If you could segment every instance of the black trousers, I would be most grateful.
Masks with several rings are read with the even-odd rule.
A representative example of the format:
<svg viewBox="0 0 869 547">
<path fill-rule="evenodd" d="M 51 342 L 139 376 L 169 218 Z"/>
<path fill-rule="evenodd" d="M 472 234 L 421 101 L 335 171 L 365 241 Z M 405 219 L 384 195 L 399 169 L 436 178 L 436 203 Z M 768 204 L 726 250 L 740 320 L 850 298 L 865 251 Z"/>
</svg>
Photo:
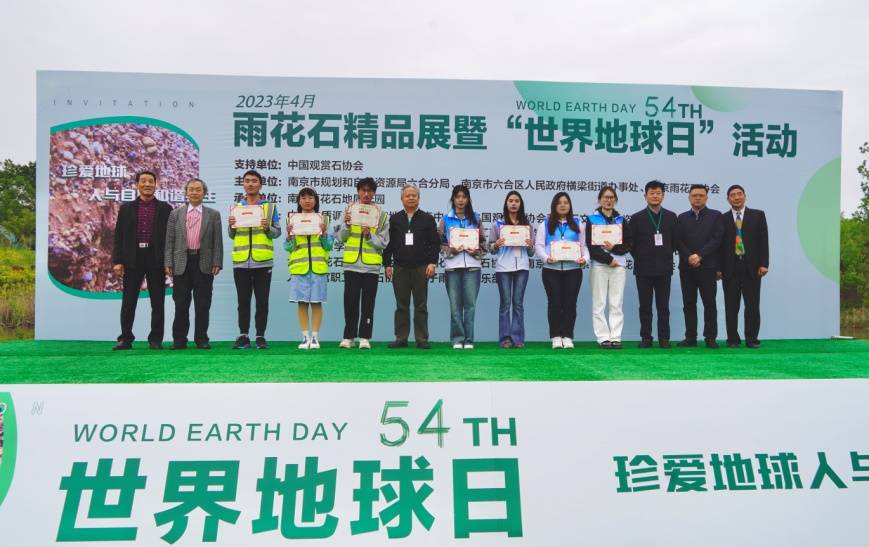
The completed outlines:
<svg viewBox="0 0 869 547">
<path fill-rule="evenodd" d="M 745 306 L 744 315 L 745 342 L 757 342 L 760 328 L 760 300 L 761 278 L 757 276 L 750 276 L 743 261 L 737 260 L 733 275 L 723 280 L 727 337 L 728 342 L 740 343 L 738 328 L 738 317 L 740 309 L 740 300 L 744 302 Z"/>
<path fill-rule="evenodd" d="M 413 317 L 414 335 L 417 342 L 427 341 L 429 336 L 428 329 L 427 295 L 429 280 L 426 274 L 426 265 L 414 267 L 405 267 L 397 265 L 394 268 L 392 281 L 396 303 L 396 309 L 394 317 L 394 325 L 395 339 L 401 341 L 408 341 L 410 326 L 410 304 L 412 295 L 414 308 Z"/>
<path fill-rule="evenodd" d="M 648 276 L 635 275 L 639 301 L 640 335 L 643 340 L 652 340 L 652 302 L 654 297 L 657 314 L 657 329 L 659 341 L 670 339 L 669 313 L 669 300 L 672 275 Z"/>
<path fill-rule="evenodd" d="M 172 334 L 174 343 L 183 345 L 187 343 L 190 324 L 189 310 L 192 296 L 195 314 L 194 340 L 197 344 L 209 342 L 208 332 L 210 309 L 212 298 L 214 275 L 202 273 L 199 264 L 199 254 L 188 254 L 188 260 L 184 274 L 173 276 L 173 298 L 175 305 L 175 316 L 172 328 Z"/>
<path fill-rule="evenodd" d="M 680 280 L 683 303 L 683 310 L 685 321 L 685 338 L 689 340 L 697 340 L 698 334 L 697 296 L 699 290 L 704 310 L 704 318 L 703 339 L 717 339 L 718 330 L 717 325 L 717 307 L 716 303 L 717 283 L 715 271 L 710 269 L 688 268 L 680 271 Z"/>
<path fill-rule="evenodd" d="M 548 268 L 543 268 L 542 273 L 543 282 L 548 301 L 547 310 L 550 338 L 561 337 L 573 338 L 577 313 L 576 309 L 578 297 L 582 281 L 582 269 L 560 270 Z"/>
<path fill-rule="evenodd" d="M 261 337 L 265 335 L 267 325 L 270 287 L 272 272 L 272 268 L 233 268 L 238 304 L 238 324 L 240 333 L 245 334 L 249 333 L 250 321 L 251 295 L 254 295 L 256 303 L 255 322 L 256 336 Z"/>
<path fill-rule="evenodd" d="M 121 327 L 121 334 L 117 340 L 132 342 L 135 338 L 132 331 L 142 280 L 146 278 L 151 307 L 151 328 L 148 337 L 148 341 L 154 343 L 162 343 L 164 334 L 165 277 L 163 268 L 156 263 L 153 248 L 137 249 L 136 268 L 125 268 L 123 276 L 123 293 L 120 317 Z"/>
<path fill-rule="evenodd" d="M 373 331 L 373 316 L 379 277 L 377 273 L 363 273 L 344 270 L 344 304 L 345 326 L 342 338 L 349 339 L 360 338 L 371 339 Z"/>
</svg>

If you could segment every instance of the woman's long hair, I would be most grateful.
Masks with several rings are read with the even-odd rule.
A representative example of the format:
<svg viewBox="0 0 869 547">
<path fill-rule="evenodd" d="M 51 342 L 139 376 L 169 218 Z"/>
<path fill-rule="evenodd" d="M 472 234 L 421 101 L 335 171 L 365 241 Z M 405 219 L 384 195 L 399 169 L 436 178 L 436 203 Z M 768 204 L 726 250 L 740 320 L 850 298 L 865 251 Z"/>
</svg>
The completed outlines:
<svg viewBox="0 0 869 547">
<path fill-rule="evenodd" d="M 301 212 L 303 211 L 299 198 L 306 196 L 313 196 L 315 199 L 314 211 L 319 213 L 319 197 L 315 190 L 308 187 L 306 187 L 301 189 L 298 193 L 297 198 L 297 212 Z"/>
<path fill-rule="evenodd" d="M 566 220 L 569 228 L 578 234 L 580 231 L 579 227 L 574 218 L 571 199 L 567 192 L 558 192 L 552 199 L 547 229 L 549 235 L 554 235 L 558 222 L 557 204 L 561 197 L 565 197 L 568 201 L 569 209 Z"/>
<path fill-rule="evenodd" d="M 520 204 L 517 214 L 517 219 L 518 225 L 529 225 L 525 212 L 524 201 L 521 195 L 518 191 L 513 190 L 509 192 L 505 198 L 503 209 L 503 218 L 505 224 L 510 224 L 510 217 L 508 209 L 507 202 L 511 196 L 515 195 L 519 198 Z"/>
<path fill-rule="evenodd" d="M 476 226 L 478 225 L 471 201 L 470 192 L 467 186 L 463 185 L 457 185 L 453 187 L 450 200 L 451 206 L 455 212 L 455 208 L 454 199 L 459 192 L 464 193 L 467 197 L 468 201 L 464 211 L 465 217 L 469 224 L 469 226 Z"/>
</svg>

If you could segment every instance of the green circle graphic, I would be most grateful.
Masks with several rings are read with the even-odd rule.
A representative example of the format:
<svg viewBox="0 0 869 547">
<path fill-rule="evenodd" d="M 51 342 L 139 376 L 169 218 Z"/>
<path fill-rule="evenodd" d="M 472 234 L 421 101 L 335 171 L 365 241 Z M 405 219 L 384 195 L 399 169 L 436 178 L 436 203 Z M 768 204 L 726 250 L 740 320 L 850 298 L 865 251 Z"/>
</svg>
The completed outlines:
<svg viewBox="0 0 869 547">
<path fill-rule="evenodd" d="M 819 168 L 805 186 L 800 198 L 797 215 L 797 224 L 801 245 L 807 258 L 822 275 L 839 285 L 840 239 L 840 228 L 838 220 L 840 215 L 841 158 L 836 158 Z M 834 217 L 837 222 L 830 222 Z"/>
</svg>

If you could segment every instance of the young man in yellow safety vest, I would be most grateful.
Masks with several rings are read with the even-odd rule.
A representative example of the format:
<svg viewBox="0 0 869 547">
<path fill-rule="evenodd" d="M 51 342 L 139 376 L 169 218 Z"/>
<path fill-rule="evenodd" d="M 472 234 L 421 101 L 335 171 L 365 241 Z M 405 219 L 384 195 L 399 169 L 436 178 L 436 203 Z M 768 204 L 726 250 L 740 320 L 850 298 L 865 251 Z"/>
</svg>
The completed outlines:
<svg viewBox="0 0 869 547">
<path fill-rule="evenodd" d="M 255 341 L 257 349 L 267 349 L 265 334 L 267 323 L 269 294 L 273 262 L 273 240 L 281 236 L 280 217 L 275 204 L 268 202 L 260 193 L 263 184 L 261 175 L 255 171 L 251 170 L 244 173 L 242 182 L 245 194 L 239 205 L 257 205 L 262 207 L 262 219 L 259 226 L 251 228 L 245 227 L 236 227 L 236 219 L 232 214 L 229 218 L 229 235 L 233 242 L 232 255 L 234 278 L 238 299 L 238 322 L 240 333 L 232 349 L 247 349 L 251 347 L 249 334 L 251 294 L 255 295 L 256 305 L 255 321 L 256 335 Z"/>
<path fill-rule="evenodd" d="M 359 349 L 370 349 L 370 340 L 373 330 L 373 317 L 380 270 L 383 263 L 383 252 L 389 241 L 389 217 L 386 211 L 381 210 L 379 224 L 373 228 L 351 225 L 351 215 L 348 208 L 345 212 L 343 220 L 337 227 L 337 236 L 344 245 L 343 259 L 344 273 L 344 303 L 345 325 L 342 342 L 338 346 L 345 349 L 353 347 L 354 339 L 359 336 Z M 364 205 L 373 205 L 377 187 L 373 178 L 367 177 L 359 180 L 356 186 L 359 202 Z"/>
</svg>

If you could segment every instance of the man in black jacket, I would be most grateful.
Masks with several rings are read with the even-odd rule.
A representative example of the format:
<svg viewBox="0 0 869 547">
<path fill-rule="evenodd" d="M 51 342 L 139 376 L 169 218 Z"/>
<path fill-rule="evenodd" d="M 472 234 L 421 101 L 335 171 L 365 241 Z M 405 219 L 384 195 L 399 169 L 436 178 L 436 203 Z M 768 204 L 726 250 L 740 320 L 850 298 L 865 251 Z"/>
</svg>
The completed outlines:
<svg viewBox="0 0 869 547">
<path fill-rule="evenodd" d="M 394 348 L 407 347 L 410 327 L 410 299 L 413 295 L 414 316 L 413 320 L 416 345 L 420 349 L 430 349 L 428 328 L 427 297 L 429 279 L 434 277 L 439 255 L 440 241 L 435 221 L 433 216 L 419 209 L 419 190 L 415 185 L 405 185 L 401 191 L 403 210 L 391 215 L 389 223 L 389 242 L 383 254 L 386 278 L 392 280 L 396 303 L 396 309 L 394 318 L 395 340 L 387 347 Z"/>
<path fill-rule="evenodd" d="M 638 291 L 641 341 L 639 347 L 644 349 L 652 347 L 652 301 L 654 297 L 657 314 L 657 326 L 659 346 L 665 349 L 670 348 L 669 305 L 670 288 L 673 269 L 673 255 L 676 248 L 677 230 L 677 218 L 674 212 L 661 208 L 664 197 L 664 184 L 657 180 L 646 183 L 644 195 L 647 203 L 647 207 L 635 213 L 628 222 L 633 238 L 632 254 L 634 261 L 634 272 Z"/>
<path fill-rule="evenodd" d="M 115 227 L 112 257 L 114 275 L 123 279 L 123 296 L 121 310 L 121 334 L 113 350 L 131 350 L 134 337 L 132 330 L 142 280 L 146 278 L 151 305 L 151 330 L 148 336 L 150 349 L 161 349 L 164 331 L 164 312 L 165 290 L 164 257 L 165 237 L 168 218 L 172 208 L 168 203 L 157 200 L 155 196 L 157 177 L 152 171 L 141 171 L 135 177 L 139 198 L 121 205 Z"/>
<path fill-rule="evenodd" d="M 761 347 L 758 339 L 760 324 L 760 297 L 761 279 L 768 273 L 769 258 L 768 229 L 764 211 L 745 207 L 746 191 L 739 185 L 732 185 L 727 192 L 727 198 L 732 210 L 722 214 L 720 222 L 723 226 L 723 242 L 721 246 L 721 271 L 723 283 L 728 347 L 734 348 L 739 346 L 738 317 L 741 299 L 745 302 L 744 323 L 746 346 L 753 349 Z"/>
<path fill-rule="evenodd" d="M 720 270 L 720 248 L 723 235 L 723 226 L 718 220 L 721 212 L 707 208 L 708 189 L 705 185 L 695 184 L 690 187 L 689 198 L 691 209 L 678 216 L 678 241 L 680 280 L 682 293 L 685 324 L 685 337 L 678 345 L 682 347 L 693 347 L 697 345 L 698 329 L 697 306 L 697 294 L 699 290 L 704 309 L 704 324 L 703 335 L 707 348 L 717 349 L 717 310 L 716 303 L 717 283 L 716 272 Z"/>
</svg>

